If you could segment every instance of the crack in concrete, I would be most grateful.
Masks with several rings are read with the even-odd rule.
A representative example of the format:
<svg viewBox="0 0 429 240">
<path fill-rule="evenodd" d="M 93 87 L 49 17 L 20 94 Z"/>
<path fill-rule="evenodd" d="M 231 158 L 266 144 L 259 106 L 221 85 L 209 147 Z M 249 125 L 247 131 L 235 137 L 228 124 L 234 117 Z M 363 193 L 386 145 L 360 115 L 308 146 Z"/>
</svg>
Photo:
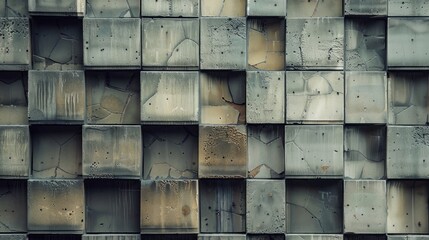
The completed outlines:
<svg viewBox="0 0 429 240">
<path fill-rule="evenodd" d="M 293 203 L 289 202 L 287 202 L 285 203 L 293 206 L 298 207 L 303 209 L 307 212 L 313 217 L 316 219 L 319 225 L 321 230 L 322 230 L 322 233 L 325 233 L 325 231 L 322 225 L 322 222 L 318 217 L 305 207 L 298 204 Z"/>
</svg>

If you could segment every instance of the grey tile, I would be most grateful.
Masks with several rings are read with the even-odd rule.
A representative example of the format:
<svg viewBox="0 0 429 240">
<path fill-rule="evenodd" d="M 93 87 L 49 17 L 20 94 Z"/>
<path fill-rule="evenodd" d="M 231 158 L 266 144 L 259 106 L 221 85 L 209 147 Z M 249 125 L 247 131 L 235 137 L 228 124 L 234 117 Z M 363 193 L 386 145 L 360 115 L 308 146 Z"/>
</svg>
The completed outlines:
<svg viewBox="0 0 429 240">
<path fill-rule="evenodd" d="M 75 127 L 65 126 L 43 126 L 37 127 L 33 126 L 31 130 L 32 142 L 32 178 L 77 178 L 82 175 L 82 128 L 79 126 Z"/>
<path fill-rule="evenodd" d="M 346 72 L 346 78 L 345 117 L 345 123 L 352 123 L 361 124 L 368 123 L 387 123 L 387 79 L 386 72 L 380 71 L 361 71 L 359 72 Z"/>
<path fill-rule="evenodd" d="M 248 234 L 247 236 L 247 240 L 285 240 L 285 235 L 283 234 Z"/>
<path fill-rule="evenodd" d="M 386 181 L 380 180 L 346 180 L 344 183 L 344 232 L 363 233 L 385 233 L 387 216 L 386 195 Z"/>
<path fill-rule="evenodd" d="M 152 180 L 161 179 L 181 179 L 198 178 L 198 126 L 151 126 L 143 128 L 143 151 L 144 155 L 143 160 L 143 179 L 148 179 Z"/>
<path fill-rule="evenodd" d="M 286 229 L 285 192 L 285 180 L 247 180 L 247 184 L 246 189 L 247 193 L 246 198 L 246 225 L 247 233 L 284 233 Z"/>
<path fill-rule="evenodd" d="M 390 235 L 389 237 L 388 235 L 388 240 L 428 240 L 429 238 L 429 236 L 419 235 L 414 236 L 410 235 Z"/>
<path fill-rule="evenodd" d="M 305 1 L 301 0 L 287 0 L 287 17 L 291 18 L 298 17 L 339 17 L 343 15 L 343 4 L 342 0 L 309 0 Z"/>
<path fill-rule="evenodd" d="M 199 234 L 198 236 L 198 240 L 244 240 L 246 239 L 246 235 L 238 234 Z"/>
<path fill-rule="evenodd" d="M 199 72 L 141 72 L 141 121 L 145 123 L 162 122 L 198 122 L 199 114 L 199 99 L 198 95 L 199 85 Z"/>
<path fill-rule="evenodd" d="M 109 0 L 86 0 L 86 12 L 85 17 L 96 18 L 140 18 L 140 0 L 117 0 L 113 1 Z"/>
<path fill-rule="evenodd" d="M 325 71 L 321 72 L 311 71 L 286 71 L 286 119 L 287 123 L 342 123 L 344 120 L 344 73 L 339 71 Z"/>
<path fill-rule="evenodd" d="M 344 127 L 344 177 L 354 179 L 383 179 L 386 175 L 385 171 L 386 157 L 386 127 L 382 126 L 349 125 Z"/>
<path fill-rule="evenodd" d="M 0 72 L 0 124 L 4 125 L 13 124 L 20 124 L 24 125 L 28 124 L 28 102 L 27 98 L 28 86 L 28 76 L 27 72 L 16 72 L 7 71 L 3 72 Z"/>
<path fill-rule="evenodd" d="M 201 113 L 200 124 L 244 124 L 246 121 L 246 76 L 245 72 L 225 71 L 211 71 L 209 72 L 201 72 L 200 79 L 200 96 L 201 106 L 200 104 Z"/>
<path fill-rule="evenodd" d="M 0 240 L 27 240 L 27 235 L 25 234 L 2 234 L 4 235 L 0 235 Z"/>
<path fill-rule="evenodd" d="M 407 234 L 414 233 L 425 234 L 429 233 L 429 222 L 428 218 L 429 204 L 429 191 L 428 187 L 429 185 L 427 181 L 396 181 L 387 181 L 387 233 L 392 234 L 396 234 L 400 233 Z"/>
<path fill-rule="evenodd" d="M 285 16 L 286 14 L 286 0 L 247 0 L 247 16 Z"/>
<path fill-rule="evenodd" d="M 142 64 L 144 68 L 158 68 L 167 69 L 172 68 L 177 69 L 198 68 L 199 64 L 199 20 L 196 18 L 190 18 L 186 19 L 180 18 L 142 18 Z"/>
<path fill-rule="evenodd" d="M 142 234 L 141 237 L 142 240 L 196 240 L 198 239 L 198 235 L 196 234 L 186 234 L 180 233 L 182 234 Z"/>
<path fill-rule="evenodd" d="M 0 183 L 0 212 L 1 210 L 0 219 L 0 232 L 1 234 L 17 232 L 27 232 L 27 184 L 25 180 L 2 180 Z M 22 238 L 22 236 L 16 235 L 0 235 L 0 240 L 24 240 L 27 238 Z"/>
<path fill-rule="evenodd" d="M 372 234 L 374 235 L 364 234 L 347 234 L 349 235 L 345 235 L 344 238 L 346 240 L 387 240 L 387 235 L 383 234 L 377 234 L 379 235 Z"/>
<path fill-rule="evenodd" d="M 8 178 L 9 177 L 28 177 L 31 159 L 30 153 L 31 153 L 29 126 L 0 126 L 0 176 Z"/>
<path fill-rule="evenodd" d="M 201 16 L 231 17 L 242 17 L 246 16 L 246 0 L 200 0 L 201 2 Z"/>
<path fill-rule="evenodd" d="M 387 129 L 387 174 L 388 178 L 429 178 L 429 126 L 389 126 Z"/>
<path fill-rule="evenodd" d="M 429 103 L 427 100 L 429 97 L 429 72 L 413 72 L 409 71 L 407 72 L 389 72 L 388 85 L 389 89 L 388 94 L 388 101 L 389 107 L 388 120 L 389 124 L 404 125 L 423 125 L 429 123 Z"/>
<path fill-rule="evenodd" d="M 82 236 L 82 240 L 141 240 L 140 235 L 130 234 L 85 234 Z"/>
<path fill-rule="evenodd" d="M 141 215 L 140 222 L 142 233 L 158 233 L 162 232 L 185 233 L 191 232 L 198 233 L 199 229 L 199 216 L 198 193 L 198 180 L 158 180 L 160 181 L 145 180 L 141 181 Z"/>
<path fill-rule="evenodd" d="M 343 125 L 327 125 L 297 126 L 287 125 L 285 128 L 285 141 L 286 161 L 285 166 L 286 172 L 286 176 L 302 177 L 303 176 L 309 177 L 334 176 L 343 176 Z"/>
<path fill-rule="evenodd" d="M 81 240 L 81 235 L 77 234 L 59 234 L 49 234 L 46 233 L 42 234 L 29 234 L 28 238 L 30 239 L 28 240 Z"/>
<path fill-rule="evenodd" d="M 86 233 L 139 233 L 140 231 L 139 221 L 140 217 L 140 181 L 136 180 L 105 180 L 85 180 L 86 219 Z"/>
<path fill-rule="evenodd" d="M 108 178 L 117 177 L 138 178 L 141 176 L 142 148 L 142 144 L 141 127 L 137 125 L 106 125 L 102 126 L 90 125 L 83 125 L 83 175 L 87 177 L 95 177 Z"/>
<path fill-rule="evenodd" d="M 62 16 L 78 16 L 82 17 L 85 13 L 85 0 L 58 0 L 54 1 L 38 0 L 28 0 L 28 5 L 29 11 L 31 15 L 39 15 Z"/>
<path fill-rule="evenodd" d="M 363 16 L 361 15 L 370 16 L 387 16 L 388 2 L 387 0 L 345 0 L 344 3 L 344 14 L 347 15 L 354 15 Z"/>
<path fill-rule="evenodd" d="M 285 19 L 279 18 L 249 18 L 247 23 L 248 37 L 247 39 L 248 43 L 247 50 L 248 48 L 248 69 L 255 70 L 284 70 L 285 64 Z"/>
<path fill-rule="evenodd" d="M 339 235 L 323 234 L 287 234 L 286 236 L 288 240 L 341 240 L 343 239 L 343 235 Z"/>
<path fill-rule="evenodd" d="M 84 185 L 82 180 L 28 180 L 28 229 L 31 231 L 83 231 L 85 222 L 84 213 L 85 209 L 84 202 Z"/>
<path fill-rule="evenodd" d="M 27 17 L 28 15 L 28 0 L 16 0 L 12 1 L 4 0 L 0 0 L 0 17 Z"/>
<path fill-rule="evenodd" d="M 386 60 L 386 20 L 382 19 L 350 18 L 345 18 L 345 49 L 346 47 L 345 56 L 346 56 L 345 63 L 346 70 L 363 71 L 376 71 L 385 70 Z"/>
<path fill-rule="evenodd" d="M 199 180 L 200 208 L 200 233 L 242 233 L 246 231 L 246 184 L 245 180 L 225 179 L 215 179 L 211 180 Z M 202 238 L 205 239 L 227 239 L 226 236 L 221 236 L 217 237 L 213 238 Z"/>
<path fill-rule="evenodd" d="M 288 18 L 286 22 L 286 67 L 289 69 L 323 69 L 325 70 L 334 69 L 343 70 L 344 60 L 344 19 L 337 17 L 328 17 L 326 18 Z"/>
<path fill-rule="evenodd" d="M 48 121 L 56 123 L 60 122 L 77 123 L 83 122 L 84 118 L 85 104 L 85 86 L 84 71 L 39 71 L 31 70 L 29 73 L 29 83 L 28 100 L 29 104 L 28 109 L 28 117 L 30 121 L 35 122 L 48 122 Z"/>
<path fill-rule="evenodd" d="M 287 233 L 316 233 L 320 234 L 335 233 L 342 233 L 343 229 L 343 218 L 342 181 L 330 180 L 286 180 L 286 195 Z M 337 239 L 332 236 L 324 235 L 315 237 L 315 236 L 302 237 L 305 239 Z M 288 236 L 287 239 L 294 239 Z M 296 239 L 303 239 L 298 237 Z"/>
<path fill-rule="evenodd" d="M 245 125 L 225 125 L 221 126 L 199 126 L 199 178 L 246 178 L 247 172 L 247 133 Z"/>
<path fill-rule="evenodd" d="M 220 18 L 201 18 L 200 21 L 201 34 L 200 61 L 200 69 L 232 69 L 237 70 L 242 69 L 246 69 L 247 64 L 246 57 L 246 19 L 241 17 L 233 18 L 227 18 L 224 17 Z"/>
<path fill-rule="evenodd" d="M 136 124 L 140 123 L 140 72 L 136 71 L 87 71 L 86 73 L 86 123 L 91 124 Z"/>
<path fill-rule="evenodd" d="M 136 18 L 84 18 L 83 23 L 84 55 L 84 63 L 85 67 L 94 68 L 115 68 L 140 69 L 141 65 L 141 20 Z"/>
<path fill-rule="evenodd" d="M 429 16 L 429 1 L 427 0 L 389 0 L 388 9 L 388 15 L 391 16 Z"/>
<path fill-rule="evenodd" d="M 247 123 L 284 123 L 285 119 L 285 72 L 281 71 L 248 71 L 247 74 L 246 103 L 246 115 Z"/>
<path fill-rule="evenodd" d="M 387 53 L 388 59 L 387 59 L 389 68 L 425 68 L 429 67 L 429 50 L 426 46 L 427 40 L 429 37 L 429 18 L 388 18 Z"/>
<path fill-rule="evenodd" d="M 281 125 L 248 125 L 248 178 L 283 178 L 285 170 L 284 127 Z M 268 159 L 267 156 L 271 156 Z"/>
<path fill-rule="evenodd" d="M 2 41 L 0 41 L 0 70 L 28 70 L 31 65 L 31 51 L 30 32 L 29 19 L 21 17 L 0 17 L 0 36 L 2 36 Z"/>
<path fill-rule="evenodd" d="M 142 2 L 141 16 L 145 17 L 148 16 L 176 17 L 199 17 L 200 4 L 200 0 L 160 0 L 156 1 L 150 0 L 141 0 Z"/>
</svg>

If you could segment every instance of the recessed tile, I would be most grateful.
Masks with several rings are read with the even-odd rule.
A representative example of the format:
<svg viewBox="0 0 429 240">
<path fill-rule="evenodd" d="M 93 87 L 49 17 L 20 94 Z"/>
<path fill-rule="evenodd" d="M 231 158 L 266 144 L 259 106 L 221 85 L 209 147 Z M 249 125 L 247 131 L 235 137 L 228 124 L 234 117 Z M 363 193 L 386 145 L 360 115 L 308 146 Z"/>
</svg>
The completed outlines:
<svg viewBox="0 0 429 240">
<path fill-rule="evenodd" d="M 30 32 L 29 19 L 22 17 L 16 18 L 18 17 L 0 17 L 0 36 L 2 36 L 2 40 L 0 43 L 0 70 L 28 70 L 31 65 L 31 51 Z"/>
<path fill-rule="evenodd" d="M 379 235 L 373 234 L 348 234 L 344 236 L 344 239 L 347 240 L 387 240 L 387 235 L 383 234 L 377 234 Z"/>
<path fill-rule="evenodd" d="M 141 0 L 117 0 L 113 1 L 107 0 L 86 0 L 86 12 L 85 17 L 96 18 L 140 18 L 140 4 Z"/>
<path fill-rule="evenodd" d="M 77 16 L 82 17 L 85 13 L 85 0 L 59 0 L 55 1 L 33 0 L 29 0 L 28 5 L 29 11 L 31 15 L 37 15 L 60 16 Z"/>
<path fill-rule="evenodd" d="M 14 72 L 9 71 L 5 72 L 0 72 L 0 124 L 5 125 L 11 125 L 20 124 L 24 125 L 28 124 L 28 102 L 27 98 L 28 86 L 28 76 L 27 72 Z"/>
<path fill-rule="evenodd" d="M 169 0 L 160 0 L 156 1 L 150 0 L 142 0 L 141 5 L 142 9 L 141 10 L 141 16 L 145 17 L 148 16 L 174 17 L 199 17 L 200 4 L 200 0 L 177 0 L 173 1 Z"/>
<path fill-rule="evenodd" d="M 27 177 L 29 176 L 29 172 L 31 161 L 31 155 L 30 134 L 28 126 L 0 126 L 0 177 L 6 178 Z"/>
<path fill-rule="evenodd" d="M 247 16 L 285 16 L 286 14 L 286 0 L 247 0 Z"/>
<path fill-rule="evenodd" d="M 301 0 L 287 0 L 287 18 L 306 17 L 341 17 L 343 14 L 343 0 L 325 0 L 321 1 L 317 0 L 309 0 L 305 1 Z"/>
<path fill-rule="evenodd" d="M 24 180 L 0 180 L 0 212 L 1 210 L 0 219 L 0 232 L 1 234 L 17 232 L 27 232 L 27 182 Z M 0 240 L 24 240 L 27 238 L 22 238 L 22 236 L 16 235 L 0 235 Z"/>
<path fill-rule="evenodd" d="M 200 0 L 201 2 L 201 16 L 226 17 L 242 17 L 246 16 L 246 0 Z"/>
<path fill-rule="evenodd" d="M 83 235 L 75 234 L 29 234 L 28 237 L 29 240 L 81 240 L 82 236 Z"/>
</svg>

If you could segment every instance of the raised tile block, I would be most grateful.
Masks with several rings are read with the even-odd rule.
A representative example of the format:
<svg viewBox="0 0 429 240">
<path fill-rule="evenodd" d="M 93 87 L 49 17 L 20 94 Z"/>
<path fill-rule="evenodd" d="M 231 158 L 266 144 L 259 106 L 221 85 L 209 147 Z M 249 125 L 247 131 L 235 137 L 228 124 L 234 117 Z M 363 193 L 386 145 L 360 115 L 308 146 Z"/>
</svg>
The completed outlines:
<svg viewBox="0 0 429 240">
<path fill-rule="evenodd" d="M 76 231 L 80 232 L 84 230 L 84 213 L 85 209 L 84 202 L 84 185 L 82 180 L 28 180 L 28 229 L 31 231 L 62 231 L 60 232 Z"/>
<path fill-rule="evenodd" d="M 301 126 L 287 125 L 285 128 L 285 141 L 286 161 L 285 166 L 286 172 L 286 176 L 302 177 L 303 176 L 309 177 L 334 176 L 338 177 L 343 175 L 343 126 L 339 125 L 323 125 Z"/>
<path fill-rule="evenodd" d="M 247 133 L 245 125 L 231 125 L 227 126 L 200 126 L 199 131 L 199 178 L 217 178 L 221 177 L 236 178 L 246 178 L 247 168 Z"/>
<path fill-rule="evenodd" d="M 404 125 L 421 125 L 428 124 L 429 120 L 429 103 L 427 100 L 429 97 L 429 74 L 426 72 L 414 72 L 409 71 L 407 72 L 390 72 L 388 80 L 389 91 L 388 94 L 388 102 L 389 106 L 388 119 L 389 124 Z"/>
<path fill-rule="evenodd" d="M 246 19 L 242 17 L 240 18 L 227 18 L 223 17 L 221 18 L 201 18 L 200 21 L 201 28 L 200 67 L 202 69 L 231 69 L 235 70 L 246 69 L 247 64 L 246 57 Z M 206 0 L 212 2 L 219 2 L 211 0 Z"/>
<path fill-rule="evenodd" d="M 281 71 L 251 71 L 247 72 L 246 105 L 247 123 L 284 123 L 285 117 L 285 98 L 284 94 L 285 86 L 285 72 Z"/>
<path fill-rule="evenodd" d="M 346 78 L 345 117 L 346 123 L 387 123 L 387 79 L 386 72 L 373 72 L 369 71 L 363 72 L 346 72 Z"/>
<path fill-rule="evenodd" d="M 209 72 L 201 72 L 200 79 L 200 86 L 201 116 L 200 123 L 205 124 L 244 124 L 246 121 L 246 75 L 244 72 L 214 71 Z"/>
<path fill-rule="evenodd" d="M 387 216 L 386 195 L 386 182 L 382 180 L 346 180 L 344 183 L 344 232 L 363 233 L 385 233 Z"/>
<path fill-rule="evenodd" d="M 344 14 L 348 16 L 352 15 L 363 16 L 387 16 L 388 0 L 345 0 L 344 3 Z"/>
<path fill-rule="evenodd" d="M 97 71 L 87 71 L 85 76 L 86 80 L 86 123 L 91 124 L 140 124 L 140 77 L 139 72 L 117 71 L 105 71 L 101 72 Z"/>
<path fill-rule="evenodd" d="M 287 123 L 326 123 L 333 122 L 342 123 L 344 120 L 344 73 L 339 71 L 325 71 L 321 72 L 309 71 L 286 71 L 286 119 Z"/>
<path fill-rule="evenodd" d="M 32 139 L 32 178 L 79 178 L 82 174 L 82 127 L 64 126 L 51 126 L 47 127 L 43 126 L 37 127 L 33 126 L 31 131 Z"/>
<path fill-rule="evenodd" d="M 286 21 L 286 67 L 289 69 L 343 69 L 344 61 L 344 18 L 330 17 L 328 18 L 288 18 Z M 301 3 L 305 2 L 300 0 Z M 325 3 L 330 1 L 324 1 Z"/>
<path fill-rule="evenodd" d="M 0 183 L 0 233 L 26 232 L 27 230 L 27 184 L 25 180 L 1 180 Z M 15 240 L 26 239 L 19 236 L 6 235 L 9 237 L 0 235 L 0 240 Z"/>
<path fill-rule="evenodd" d="M 29 19 L 27 18 L 7 17 L 9 18 L 0 17 L 0 36 L 2 36 L 2 41 L 0 41 L 0 70 L 29 70 L 31 63 L 31 49 L 30 34 Z"/>
<path fill-rule="evenodd" d="M 388 21 L 387 50 L 388 48 L 387 59 L 389 68 L 429 68 L 429 49 L 425 47 L 429 36 L 429 18 L 421 18 L 389 18 Z"/>
<path fill-rule="evenodd" d="M 84 63 L 85 67 L 94 68 L 117 68 L 140 69 L 141 65 L 141 20 L 136 18 L 84 18 L 83 23 L 84 55 Z"/>
<path fill-rule="evenodd" d="M 360 18 L 346 18 L 345 21 L 345 66 L 346 70 L 361 71 L 378 71 L 385 70 L 386 60 L 386 22 L 384 19 Z"/>
<path fill-rule="evenodd" d="M 28 117 L 27 108 L 28 104 L 27 97 L 28 85 L 27 72 L 8 72 L 0 72 L 0 124 L 4 125 L 13 124 L 20 124 L 24 125 L 28 124 Z"/>
<path fill-rule="evenodd" d="M 116 180 L 98 179 L 96 180 L 85 180 L 86 217 L 86 226 L 85 228 L 87 233 L 139 233 L 140 231 L 139 221 L 140 217 L 140 182 L 137 180 Z"/>
<path fill-rule="evenodd" d="M 140 235 L 130 234 L 85 234 L 82 236 L 82 240 L 141 240 Z"/>
<path fill-rule="evenodd" d="M 388 9 L 388 15 L 391 16 L 429 16 L 429 1 L 427 0 L 389 0 Z"/>
<path fill-rule="evenodd" d="M 38 0 L 28 0 L 28 5 L 29 11 L 31 15 L 37 15 L 60 16 L 76 16 L 83 17 L 85 13 L 85 0 L 58 0 L 54 1 Z"/>
<path fill-rule="evenodd" d="M 160 0 L 156 1 L 150 0 L 142 0 L 141 5 L 141 16 L 145 17 L 150 16 L 156 17 L 154 16 L 169 17 L 199 17 L 200 4 L 200 0 Z"/>
<path fill-rule="evenodd" d="M 428 181 L 387 181 L 387 233 L 397 234 L 399 233 L 408 234 L 412 233 L 425 234 L 429 234 L 429 221 L 428 217 L 429 205 L 429 196 Z"/>
<path fill-rule="evenodd" d="M 248 125 L 248 178 L 283 178 L 285 170 L 284 128 L 282 125 Z"/>
<path fill-rule="evenodd" d="M 25 234 L 4 234 L 0 235 L 0 240 L 27 240 L 27 235 Z"/>
<path fill-rule="evenodd" d="M 254 18 L 252 19 L 248 19 L 247 27 L 248 31 L 248 68 L 258 70 L 284 70 L 285 62 L 285 23 L 284 19 L 274 18 Z M 254 2 L 254 0 L 250 0 L 248 1 Z"/>
<path fill-rule="evenodd" d="M 198 72 L 141 72 L 141 121 L 146 123 L 157 122 L 198 122 L 199 114 L 199 100 L 198 96 L 199 74 Z"/>
<path fill-rule="evenodd" d="M 388 235 L 388 240 L 428 240 L 429 238 L 429 236 L 419 235 L 414 235 L 416 236 L 410 235 L 390 235 L 389 237 Z"/>
<path fill-rule="evenodd" d="M 246 240 L 246 235 L 242 234 L 199 234 L 198 236 L 198 240 Z"/>
<path fill-rule="evenodd" d="M 246 0 L 200 0 L 201 2 L 201 16 L 224 17 L 242 17 L 246 16 Z"/>
<path fill-rule="evenodd" d="M 324 1 L 316 0 L 309 0 L 305 1 L 301 0 L 287 0 L 287 17 L 293 18 L 300 17 L 341 17 L 343 14 L 343 0 L 322 0 Z"/>
<path fill-rule="evenodd" d="M 198 233 L 199 227 L 199 223 L 198 188 L 198 180 L 162 180 L 158 181 L 144 180 L 141 183 L 141 211 L 140 224 L 142 233 L 147 233 L 151 232 L 155 233 L 164 232 L 173 232 L 177 233 L 190 232 Z"/>
<path fill-rule="evenodd" d="M 246 225 L 247 233 L 284 233 L 286 230 L 286 219 L 285 202 L 285 180 L 247 180 L 246 193 L 247 191 L 246 200 Z"/>
<path fill-rule="evenodd" d="M 248 240 L 285 240 L 285 235 L 283 234 L 248 234 L 247 237 Z"/>
<path fill-rule="evenodd" d="M 429 178 L 429 126 L 389 126 L 387 129 L 387 174 L 388 178 Z"/>
<path fill-rule="evenodd" d="M 85 88 L 84 71 L 37 71 L 31 70 L 29 73 L 29 83 L 28 100 L 29 104 L 28 109 L 28 117 L 31 122 L 55 122 L 80 123 L 84 121 L 85 101 Z"/>
<path fill-rule="evenodd" d="M 200 232 L 203 233 L 238 233 L 246 231 L 246 184 L 245 180 L 228 179 L 215 179 L 211 180 L 199 180 L 200 208 Z M 213 238 L 216 239 L 227 239 L 225 238 Z"/>
<path fill-rule="evenodd" d="M 345 126 L 344 131 L 344 177 L 354 179 L 381 179 L 385 177 L 386 149 L 386 127 L 382 126 L 365 126 L 359 125 L 353 126 Z"/>
<path fill-rule="evenodd" d="M 286 235 L 288 240 L 341 240 L 343 239 L 343 235 L 339 235 L 323 234 L 288 234 Z"/>
<path fill-rule="evenodd" d="M 149 179 L 153 180 L 158 179 L 179 179 L 198 178 L 198 126 L 152 126 L 143 128 L 143 151 L 144 155 L 143 160 L 143 179 Z"/>
<path fill-rule="evenodd" d="M 58 18 L 54 21 L 50 18 L 32 18 L 33 60 L 33 70 L 83 70 L 83 48 L 82 25 L 82 21 L 74 18 Z"/>
<path fill-rule="evenodd" d="M 6 178 L 27 177 L 29 176 L 29 172 L 31 159 L 30 153 L 31 155 L 30 135 L 28 126 L 0 126 L 0 177 Z"/>
<path fill-rule="evenodd" d="M 82 235 L 76 234 L 29 234 L 28 237 L 29 240 L 81 240 Z"/>
<path fill-rule="evenodd" d="M 13 0 L 15 1 L 0 0 L 0 17 L 27 17 L 28 15 L 28 0 Z"/>
<path fill-rule="evenodd" d="M 286 199 L 287 229 L 288 233 L 342 233 L 343 229 L 343 221 L 342 181 L 332 180 L 286 180 Z M 318 239 L 337 239 L 328 237 L 324 238 L 321 236 L 318 238 L 303 238 L 309 240 Z M 288 236 L 287 239 L 295 239 Z M 297 239 L 303 239 L 301 238 L 294 238 Z"/>
<path fill-rule="evenodd" d="M 142 240 L 196 240 L 198 239 L 198 235 L 196 234 L 142 234 L 141 237 Z"/>
<path fill-rule="evenodd" d="M 85 17 L 96 18 L 140 18 L 140 0 L 117 0 L 113 1 L 109 0 L 86 0 L 86 12 Z"/>
<path fill-rule="evenodd" d="M 102 126 L 88 125 L 83 125 L 83 175 L 87 177 L 96 177 L 106 178 L 117 177 L 138 178 L 141 176 L 142 148 L 142 142 L 141 127 L 137 125 L 106 125 Z"/>
<path fill-rule="evenodd" d="M 186 19 L 180 18 L 142 18 L 142 64 L 144 68 L 158 68 L 167 69 L 172 68 L 176 69 L 180 68 L 185 69 L 189 68 L 196 69 L 199 65 L 199 44 L 200 40 L 199 29 L 199 19 L 195 18 L 190 18 Z"/>
<path fill-rule="evenodd" d="M 286 16 L 286 0 L 247 0 L 247 16 Z"/>
</svg>

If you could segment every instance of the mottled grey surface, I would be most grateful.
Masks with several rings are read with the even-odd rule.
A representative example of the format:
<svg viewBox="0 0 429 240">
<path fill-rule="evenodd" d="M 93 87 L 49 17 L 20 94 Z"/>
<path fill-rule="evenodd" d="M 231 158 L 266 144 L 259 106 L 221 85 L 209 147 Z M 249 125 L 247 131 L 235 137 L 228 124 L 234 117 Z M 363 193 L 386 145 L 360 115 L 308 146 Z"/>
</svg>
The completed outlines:
<svg viewBox="0 0 429 240">
<path fill-rule="evenodd" d="M 38 15 L 61 16 L 83 16 L 85 13 L 85 0 L 57 0 L 53 1 L 39 0 L 28 0 L 28 9 L 31 15 Z"/>
<path fill-rule="evenodd" d="M 388 9 L 388 15 L 391 16 L 429 16 L 429 0 L 389 0 Z"/>
<path fill-rule="evenodd" d="M 142 18 L 142 64 L 144 68 L 160 68 L 164 69 L 173 68 L 177 69 L 198 68 L 199 64 L 199 38 L 200 34 L 199 27 L 199 20 L 196 18 L 190 18 L 186 19 L 180 18 Z"/>
<path fill-rule="evenodd" d="M 28 15 L 28 0 L 0 0 L 0 17 L 27 17 Z"/>
<path fill-rule="evenodd" d="M 28 102 L 27 98 L 28 86 L 28 74 L 25 72 L 18 72 L 8 71 L 6 72 L 1 72 L 0 75 L 0 124 L 21 124 L 23 125 L 28 124 Z"/>
<path fill-rule="evenodd" d="M 370 16 L 385 16 L 387 15 L 388 5 L 388 0 L 345 0 L 344 3 L 344 14 L 347 15 Z M 395 1 L 389 1 L 391 3 Z"/>
<path fill-rule="evenodd" d="M 287 239 L 290 240 L 341 240 L 343 239 L 343 235 L 339 235 L 323 234 L 287 234 Z"/>
<path fill-rule="evenodd" d="M 140 235 L 130 234 L 85 234 L 82 236 L 82 240 L 141 240 Z"/>
<path fill-rule="evenodd" d="M 387 174 L 388 178 L 429 178 L 429 126 L 389 126 L 387 129 Z"/>
<path fill-rule="evenodd" d="M 301 177 L 304 176 L 308 177 L 325 176 L 334 176 L 341 177 L 343 174 L 343 127 L 340 125 L 321 125 L 303 126 L 287 125 L 285 128 L 285 142 L 286 160 L 285 167 L 287 176 Z"/>
<path fill-rule="evenodd" d="M 286 229 L 285 192 L 285 182 L 282 180 L 248 180 L 246 188 L 247 193 L 246 198 L 246 225 L 247 233 L 284 233 Z"/>
<path fill-rule="evenodd" d="M 330 123 L 334 122 L 341 123 L 344 121 L 344 73 L 339 71 L 325 71 L 321 72 L 309 71 L 286 71 L 286 123 Z"/>
<path fill-rule="evenodd" d="M 343 11 L 342 0 L 300 0 L 287 0 L 287 17 L 291 18 L 300 17 L 340 17 L 343 15 Z"/>
<path fill-rule="evenodd" d="M 92 68 L 115 68 L 140 69 L 141 65 L 141 22 L 140 18 L 84 18 L 83 23 L 84 55 L 84 66 Z"/>
<path fill-rule="evenodd" d="M 286 0 L 247 0 L 247 16 L 285 16 L 286 14 Z"/>
<path fill-rule="evenodd" d="M 29 19 L 21 17 L 0 17 L 0 34 L 1 38 L 0 45 L 0 70 L 28 70 L 31 65 L 31 51 L 30 32 Z"/>
<path fill-rule="evenodd" d="M 213 18 L 205 17 L 200 19 L 201 36 L 200 59 L 200 69 L 222 69 L 235 70 L 246 69 L 247 64 L 246 57 L 246 18 Z"/>
<path fill-rule="evenodd" d="M 86 0 L 86 12 L 85 17 L 96 18 L 140 18 L 140 0 L 113 0 L 115 1 L 109 0 Z"/>
<path fill-rule="evenodd" d="M 414 235 L 416 236 L 410 235 L 400 235 L 394 236 L 396 235 L 390 235 L 392 236 L 388 236 L 388 240 L 428 240 L 429 238 L 429 236 L 419 235 Z"/>
<path fill-rule="evenodd" d="M 199 234 L 198 236 L 198 240 L 246 240 L 246 235 L 242 234 Z"/>
<path fill-rule="evenodd" d="M 14 232 L 27 232 L 27 184 L 25 180 L 2 180 L 0 183 L 0 233 L 2 234 Z M 0 235 L 0 240 L 19 240 L 23 239 L 21 235 L 20 237 L 4 236 Z"/>
<path fill-rule="evenodd" d="M 251 124 L 262 123 L 284 123 L 285 115 L 285 72 L 281 71 L 248 71 L 247 73 L 246 104 L 246 122 Z"/>
<path fill-rule="evenodd" d="M 24 125 L 20 126 L 10 126 L 4 125 L 0 127 L 0 176 L 6 178 L 13 177 L 11 178 L 27 177 L 29 176 L 29 172 L 31 161 L 31 155 L 30 134 L 29 127 Z"/>
<path fill-rule="evenodd" d="M 387 216 L 386 195 L 386 181 L 382 180 L 346 180 L 344 183 L 344 232 L 361 233 L 385 233 Z"/>
<path fill-rule="evenodd" d="M 159 0 L 155 1 L 151 0 L 141 0 L 141 16 L 145 17 L 148 16 L 176 17 L 199 17 L 200 4 L 200 0 Z"/>
<path fill-rule="evenodd" d="M 0 240 L 27 240 L 27 235 L 25 234 L 2 234 L 4 235 L 0 235 Z"/>
<path fill-rule="evenodd" d="M 345 122 L 351 124 L 374 124 L 376 123 L 381 124 L 387 122 L 387 79 L 386 72 L 376 71 L 377 72 L 369 71 L 362 71 L 358 72 L 346 72 L 345 78 L 346 82 L 345 107 Z"/>
<path fill-rule="evenodd" d="M 344 19 L 336 17 L 323 17 L 319 18 L 286 18 L 286 65 L 287 69 L 336 69 L 340 70 L 343 69 L 344 61 Z"/>
<path fill-rule="evenodd" d="M 247 237 L 248 240 L 285 240 L 285 235 L 283 234 L 248 234 Z"/>
</svg>

